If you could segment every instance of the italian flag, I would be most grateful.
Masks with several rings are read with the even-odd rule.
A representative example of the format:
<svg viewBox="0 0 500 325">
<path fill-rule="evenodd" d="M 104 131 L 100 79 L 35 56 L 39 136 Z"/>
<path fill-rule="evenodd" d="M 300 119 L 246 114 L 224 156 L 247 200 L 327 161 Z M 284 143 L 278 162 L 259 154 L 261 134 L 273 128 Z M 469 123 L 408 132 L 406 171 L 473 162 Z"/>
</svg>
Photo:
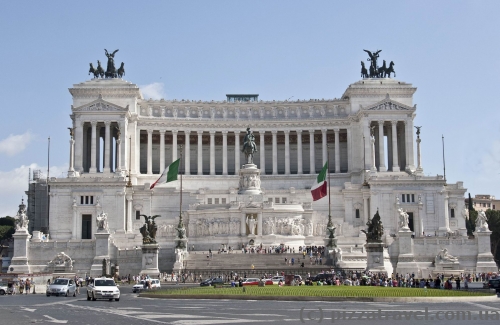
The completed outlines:
<svg viewBox="0 0 500 325">
<path fill-rule="evenodd" d="M 316 201 L 326 196 L 327 194 L 327 183 L 326 179 L 328 166 L 328 161 L 327 161 L 321 171 L 318 175 L 315 183 L 311 188 L 311 192 L 313 199 L 313 201 Z"/>
<path fill-rule="evenodd" d="M 150 186 L 150 189 L 153 189 L 157 184 L 161 184 L 166 183 L 177 180 L 178 172 L 179 170 L 180 158 L 179 158 L 168 166 L 163 172 L 159 179 Z"/>
</svg>

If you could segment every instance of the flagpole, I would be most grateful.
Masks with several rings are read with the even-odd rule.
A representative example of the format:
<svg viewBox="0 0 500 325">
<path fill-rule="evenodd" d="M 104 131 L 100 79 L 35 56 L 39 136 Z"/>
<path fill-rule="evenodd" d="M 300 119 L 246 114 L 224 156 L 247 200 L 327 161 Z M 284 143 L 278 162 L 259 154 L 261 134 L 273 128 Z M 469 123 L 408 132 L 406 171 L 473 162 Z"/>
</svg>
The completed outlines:
<svg viewBox="0 0 500 325">
<path fill-rule="evenodd" d="M 180 145 L 180 165 L 181 165 L 179 170 L 180 178 L 180 220 L 182 220 L 182 174 L 181 170 L 183 163 L 182 165 L 183 159 L 182 161 L 183 155 L 183 150 L 182 152 L 183 147 L 184 146 Z"/>
</svg>

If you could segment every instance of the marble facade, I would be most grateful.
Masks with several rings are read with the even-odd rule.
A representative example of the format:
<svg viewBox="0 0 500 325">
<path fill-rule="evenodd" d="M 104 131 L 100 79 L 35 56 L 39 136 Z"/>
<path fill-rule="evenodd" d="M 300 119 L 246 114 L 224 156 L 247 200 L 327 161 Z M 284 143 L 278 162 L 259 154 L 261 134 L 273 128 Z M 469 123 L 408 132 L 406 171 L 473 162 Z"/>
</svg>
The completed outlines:
<svg viewBox="0 0 500 325">
<path fill-rule="evenodd" d="M 74 85 L 69 91 L 73 97 L 71 112 L 73 135 L 70 140 L 70 165 L 67 178 L 50 178 L 50 242 L 29 242 L 27 254 L 32 271 L 44 271 L 43 246 L 63 245 L 79 270 L 89 270 L 96 256 L 96 216 L 104 211 L 108 214 L 109 253 L 98 252 L 119 264 L 121 273 L 139 273 L 143 265 L 140 247 L 143 240 L 138 230 L 143 224 L 140 215 L 158 215 L 159 271 L 171 271 L 175 261 L 175 230 L 179 216 L 180 181 L 149 187 L 167 166 L 183 154 L 181 170 L 183 176 L 182 207 L 189 243 L 197 250 L 217 249 L 222 245 L 238 248 L 251 242 L 255 245 L 324 245 L 328 215 L 328 198 L 313 202 L 309 189 L 326 160 L 330 161 L 331 211 L 344 267 L 366 268 L 365 235 L 360 231 L 378 208 L 385 230 L 383 258 L 397 271 L 399 262 L 405 270 L 410 266 L 423 273 L 433 269 L 434 256 L 444 247 L 459 258 L 461 269 L 473 271 L 479 264 L 482 270 L 495 267 L 482 236 L 478 239 L 467 239 L 463 214 L 465 189 L 462 182 L 446 183 L 442 176 L 424 176 L 420 160 L 420 144 L 425 146 L 425 138 L 415 139 L 413 122 L 417 112 L 412 97 L 416 90 L 410 83 L 387 79 L 364 79 L 349 85 L 340 98 L 287 101 L 261 101 L 245 102 L 144 99 L 138 85 L 119 79 L 95 79 Z M 254 133 L 258 150 L 254 155 L 255 171 L 249 173 L 241 148 L 245 129 L 250 126 Z M 412 237 L 404 236 L 404 243 L 400 243 L 398 208 L 408 212 Z M 69 249 L 79 245 L 86 248 L 81 252 Z M 415 165 L 415 148 L 419 157 Z"/>
</svg>

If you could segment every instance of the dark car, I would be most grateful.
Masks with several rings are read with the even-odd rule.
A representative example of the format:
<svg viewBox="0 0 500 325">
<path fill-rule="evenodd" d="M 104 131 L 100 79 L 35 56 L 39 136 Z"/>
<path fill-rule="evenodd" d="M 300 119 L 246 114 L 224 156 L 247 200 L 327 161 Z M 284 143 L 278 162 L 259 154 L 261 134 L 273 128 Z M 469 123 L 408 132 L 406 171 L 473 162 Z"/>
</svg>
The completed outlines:
<svg viewBox="0 0 500 325">
<path fill-rule="evenodd" d="M 222 278 L 210 278 L 205 280 L 200 283 L 200 286 L 207 286 L 220 285 L 224 284 L 224 282 Z"/>
<path fill-rule="evenodd" d="M 332 274 L 327 274 L 321 273 L 314 276 L 309 277 L 308 280 L 312 281 L 313 282 L 321 281 L 325 281 L 329 278 L 332 278 Z"/>
<path fill-rule="evenodd" d="M 490 279 L 488 283 L 488 287 L 491 289 L 496 289 L 496 292 L 499 293 L 500 293 L 500 278 L 496 278 L 498 279 Z"/>
</svg>

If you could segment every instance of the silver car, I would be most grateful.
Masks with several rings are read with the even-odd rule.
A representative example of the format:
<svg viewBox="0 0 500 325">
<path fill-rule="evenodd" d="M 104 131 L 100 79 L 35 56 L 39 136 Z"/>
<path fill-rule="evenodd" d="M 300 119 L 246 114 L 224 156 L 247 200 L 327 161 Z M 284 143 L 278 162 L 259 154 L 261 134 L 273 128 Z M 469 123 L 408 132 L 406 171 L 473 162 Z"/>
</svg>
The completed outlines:
<svg viewBox="0 0 500 325">
<path fill-rule="evenodd" d="M 53 295 L 58 296 L 63 295 L 67 297 L 68 295 L 76 296 L 76 285 L 74 280 L 73 279 L 63 278 L 59 278 L 54 280 L 51 284 L 47 286 L 46 296 L 50 296 Z"/>
</svg>

